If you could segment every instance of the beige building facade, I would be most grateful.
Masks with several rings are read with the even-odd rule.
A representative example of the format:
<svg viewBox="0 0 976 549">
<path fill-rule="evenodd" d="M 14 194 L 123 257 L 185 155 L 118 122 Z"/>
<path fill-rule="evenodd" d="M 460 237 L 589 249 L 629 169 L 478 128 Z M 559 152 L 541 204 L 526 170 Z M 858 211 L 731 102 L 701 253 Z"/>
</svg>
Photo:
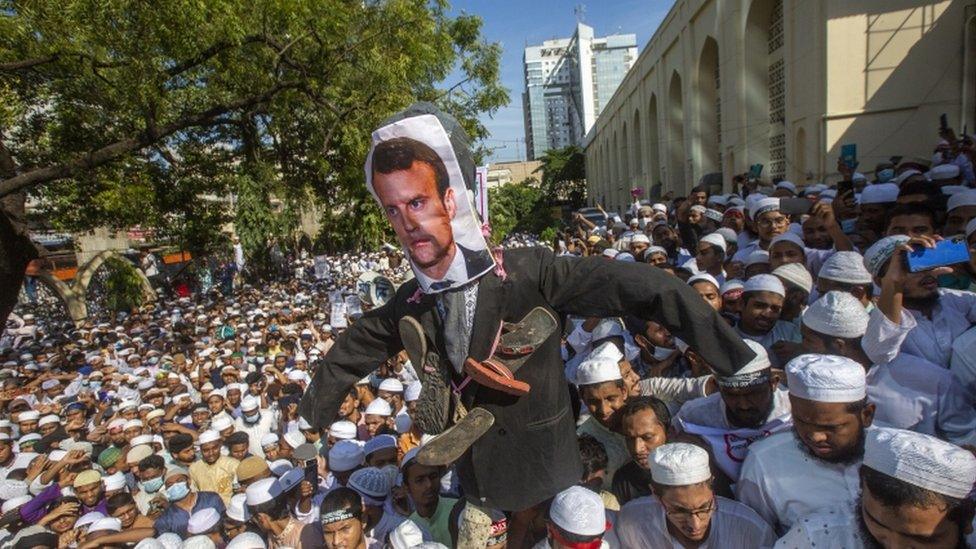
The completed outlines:
<svg viewBox="0 0 976 549">
<path fill-rule="evenodd" d="M 725 191 L 730 190 L 733 174 L 746 172 L 753 163 L 764 164 L 763 178 L 782 177 L 801 185 L 835 178 L 840 147 L 851 142 L 857 145 L 859 171 L 871 173 L 877 163 L 893 155 L 929 158 L 938 139 L 939 115 L 945 112 L 953 129 L 976 131 L 976 2 L 969 0 L 677 0 L 584 140 L 590 201 L 617 210 L 629 204 L 631 188 L 642 187 L 647 196 L 658 182 L 661 193 L 685 194 L 704 174 L 721 172 Z"/>
<path fill-rule="evenodd" d="M 491 188 L 502 186 L 513 183 L 520 183 L 527 179 L 533 178 L 538 181 L 542 181 L 541 161 L 529 160 L 531 161 L 524 161 L 496 162 L 488 165 L 487 186 Z"/>
</svg>

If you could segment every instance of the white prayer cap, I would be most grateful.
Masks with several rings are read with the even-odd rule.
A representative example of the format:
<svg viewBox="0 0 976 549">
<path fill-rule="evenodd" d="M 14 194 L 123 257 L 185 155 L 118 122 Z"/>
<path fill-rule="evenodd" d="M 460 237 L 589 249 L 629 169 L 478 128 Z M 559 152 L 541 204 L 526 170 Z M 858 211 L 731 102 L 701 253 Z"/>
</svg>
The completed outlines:
<svg viewBox="0 0 976 549">
<path fill-rule="evenodd" d="M 350 440 L 340 440 L 335 443 L 328 453 L 328 462 L 329 466 L 332 471 L 341 472 L 349 471 L 362 465 L 364 461 L 364 450 L 357 442 Z"/>
<path fill-rule="evenodd" d="M 262 448 L 277 444 L 278 444 L 279 440 L 279 436 L 274 433 L 267 433 L 262 436 L 260 440 L 260 444 Z"/>
<path fill-rule="evenodd" d="M 259 480 L 249 485 L 246 489 L 246 503 L 250 506 L 255 506 L 272 500 L 281 495 L 282 491 L 281 485 L 277 478 L 271 477 Z"/>
<path fill-rule="evenodd" d="M 226 514 L 229 518 L 238 522 L 247 522 L 250 518 L 250 514 L 246 506 L 246 494 L 235 494 L 231 499 L 227 507 Z"/>
<path fill-rule="evenodd" d="M 178 534 L 172 532 L 168 532 L 161 535 L 156 538 L 159 542 L 163 544 L 166 549 L 180 549 L 182 546 L 182 540 Z"/>
<path fill-rule="evenodd" d="M 639 233 L 634 235 L 631 239 L 631 243 L 639 243 L 650 244 L 651 242 L 648 236 L 642 233 Z"/>
<path fill-rule="evenodd" d="M 292 470 L 293 467 L 291 463 L 288 459 L 281 458 L 270 463 L 269 467 L 273 475 L 279 478 L 280 483 L 280 478 L 288 472 Z"/>
<path fill-rule="evenodd" d="M 737 233 L 733 229 L 726 227 L 721 227 L 711 234 L 717 234 L 721 235 L 724 239 L 727 245 L 730 243 L 737 243 Z"/>
<path fill-rule="evenodd" d="M 393 378 L 385 378 L 380 384 L 378 389 L 382 391 L 397 392 L 404 392 L 404 387 L 402 383 L 399 379 Z"/>
<path fill-rule="evenodd" d="M 298 426 L 299 430 L 306 430 L 306 431 L 310 430 L 315 431 L 314 427 L 303 417 L 300 416 Z"/>
<path fill-rule="evenodd" d="M 808 293 L 812 292 L 813 284 L 813 280 L 808 270 L 801 263 L 790 263 L 780 266 L 773 270 L 772 274 L 784 281 L 792 284 Z"/>
<path fill-rule="evenodd" d="M 741 292 L 744 291 L 744 284 L 742 280 L 736 279 L 729 279 L 722 284 L 720 288 L 720 292 L 723 296 L 727 293 L 737 291 Z"/>
<path fill-rule="evenodd" d="M 752 360 L 733 374 L 725 376 L 721 375 L 715 375 L 716 382 L 720 387 L 727 388 L 743 388 L 755 386 L 764 383 L 768 383 L 771 365 L 766 349 L 760 343 L 747 339 L 742 341 L 754 352 L 755 356 Z"/>
<path fill-rule="evenodd" d="M 55 424 L 60 422 L 58 415 L 53 415 L 49 414 L 41 417 L 38 423 L 38 427 L 53 423 Z"/>
<path fill-rule="evenodd" d="M 954 498 L 963 499 L 968 496 L 976 482 L 976 459 L 971 452 L 952 444 L 929 435 L 905 430 L 881 427 L 867 429 L 863 465 L 874 470 L 918 487 Z"/>
<path fill-rule="evenodd" d="M 413 549 L 424 543 L 423 538 L 423 533 L 418 525 L 411 520 L 404 520 L 389 536 L 390 545 L 395 549 Z"/>
<path fill-rule="evenodd" d="M 98 511 L 92 511 L 83 515 L 82 515 L 75 521 L 74 528 L 81 528 L 89 525 L 100 519 L 105 517 L 105 515 Z"/>
<path fill-rule="evenodd" d="M 236 535 L 227 545 L 226 549 L 267 549 L 268 545 L 266 544 L 261 536 L 252 532 L 242 532 Z"/>
<path fill-rule="evenodd" d="M 684 443 L 667 443 L 657 448 L 651 452 L 648 461 L 653 481 L 659 484 L 669 486 L 686 486 L 708 481 L 712 476 L 709 464 L 708 453 L 700 447 L 692 444 Z"/>
<path fill-rule="evenodd" d="M 282 438 L 288 445 L 292 449 L 294 449 L 305 442 L 305 437 L 298 431 L 289 431 L 284 434 Z"/>
<path fill-rule="evenodd" d="M 125 422 L 124 427 L 123 425 L 123 430 L 129 430 L 127 429 L 137 428 L 142 429 L 143 425 L 142 421 L 138 419 L 133 419 Z"/>
<path fill-rule="evenodd" d="M 114 491 L 123 489 L 126 485 L 125 475 L 121 471 L 117 471 L 111 475 L 106 476 L 102 478 L 103 483 L 106 491 Z"/>
<path fill-rule="evenodd" d="M 113 517 L 105 517 L 95 520 L 88 528 L 88 534 L 101 531 L 120 532 L 122 528 L 121 520 Z"/>
<path fill-rule="evenodd" d="M 391 416 L 393 412 L 392 406 L 385 400 L 381 398 L 376 398 L 368 405 L 365 411 L 365 415 Z"/>
<path fill-rule="evenodd" d="M 49 390 L 60 386 L 59 380 L 49 379 L 42 382 L 41 387 L 44 390 Z"/>
<path fill-rule="evenodd" d="M 28 485 L 25 481 L 9 479 L 0 480 L 0 499 L 5 501 L 13 499 L 17 497 L 28 495 Z"/>
<path fill-rule="evenodd" d="M 165 545 L 161 542 L 155 538 L 145 538 L 137 543 L 134 547 L 136 549 L 167 549 Z"/>
<path fill-rule="evenodd" d="M 723 213 L 717 210 L 710 208 L 705 210 L 704 216 L 718 223 L 722 222 L 724 215 Z"/>
<path fill-rule="evenodd" d="M 770 250 L 779 243 L 788 242 L 795 245 L 805 252 L 805 245 L 801 237 L 794 233 L 788 231 L 788 232 L 775 236 L 770 242 L 769 250 Z"/>
<path fill-rule="evenodd" d="M 954 164 L 941 164 L 931 168 L 925 175 L 929 179 L 932 181 L 940 181 L 959 177 L 961 172 L 959 166 Z"/>
<path fill-rule="evenodd" d="M 872 204 L 879 204 L 892 203 L 896 202 L 899 192 L 899 185 L 895 183 L 879 183 L 866 186 L 861 192 L 859 201 L 861 205 Z"/>
<path fill-rule="evenodd" d="M 721 248 L 723 252 L 727 249 L 727 245 L 725 237 L 717 232 L 713 232 L 706 235 L 702 237 L 699 241 L 700 243 L 704 243 Z"/>
<path fill-rule="evenodd" d="M 967 239 L 976 231 L 976 217 L 967 223 L 966 227 L 965 232 Z"/>
<path fill-rule="evenodd" d="M 622 322 L 617 318 L 605 318 L 599 322 L 592 332 L 592 341 L 598 341 L 610 337 L 622 337 L 624 334 L 624 328 Z"/>
<path fill-rule="evenodd" d="M 195 535 L 186 539 L 181 545 L 181 549 L 216 549 L 216 545 L 207 535 Z"/>
<path fill-rule="evenodd" d="M 755 264 L 770 264 L 769 254 L 766 250 L 757 249 L 748 254 L 743 262 L 745 267 L 748 267 Z"/>
<path fill-rule="evenodd" d="M 26 410 L 28 411 L 21 412 L 18 416 L 17 422 L 20 423 L 31 421 L 38 421 L 40 417 L 39 411 L 34 410 Z"/>
<path fill-rule="evenodd" d="M 361 494 L 374 499 L 382 499 L 389 495 L 392 485 L 390 476 L 380 469 L 373 467 L 367 467 L 353 472 L 348 481 L 348 486 Z"/>
<path fill-rule="evenodd" d="M 301 370 L 293 369 L 288 372 L 287 377 L 290 381 L 300 381 L 306 379 L 306 373 Z"/>
<path fill-rule="evenodd" d="M 618 361 L 606 356 L 601 355 L 593 356 L 597 353 L 591 353 L 588 357 L 579 364 L 576 373 L 576 381 L 579 386 L 593 385 L 604 382 L 621 380 L 622 378 Z"/>
<path fill-rule="evenodd" d="M 754 220 L 758 218 L 758 216 L 770 211 L 778 211 L 780 208 L 780 198 L 765 197 L 753 202 L 749 209 L 749 217 Z"/>
<path fill-rule="evenodd" d="M 226 549 L 266 549 L 267 546 L 264 540 L 259 534 L 253 532 L 245 531 L 232 538 L 226 547 Z"/>
<path fill-rule="evenodd" d="M 198 440 L 199 445 L 203 446 L 202 445 L 221 440 L 221 437 L 218 431 L 212 429 L 208 429 L 199 435 Z"/>
<path fill-rule="evenodd" d="M 397 448 L 397 439 L 394 435 L 383 434 L 375 436 L 365 443 L 364 448 L 364 456 L 368 456 L 377 451 L 389 448 Z"/>
<path fill-rule="evenodd" d="M 192 535 L 204 534 L 215 527 L 219 522 L 221 518 L 220 513 L 212 507 L 206 507 L 192 513 L 189 518 L 187 529 L 188 533 Z"/>
<path fill-rule="evenodd" d="M 792 359 L 786 366 L 789 393 L 797 397 L 818 402 L 833 403 L 844 403 L 859 402 L 866 397 L 866 381 L 865 368 L 860 364 L 848 358 L 833 355 L 805 354 Z"/>
<path fill-rule="evenodd" d="M 947 212 L 950 212 L 954 209 L 961 207 L 972 206 L 976 206 L 976 189 L 970 189 L 965 191 L 956 193 L 949 197 L 947 205 Z"/>
<path fill-rule="evenodd" d="M 792 181 L 784 180 L 779 182 L 775 186 L 776 189 L 783 189 L 788 191 L 792 193 L 792 194 L 796 194 L 797 190 L 796 186 Z"/>
<path fill-rule="evenodd" d="M 550 508 L 550 517 L 553 523 L 564 531 L 581 536 L 591 537 L 604 534 L 607 529 L 607 523 L 604 504 L 601 498 L 596 492 L 580 486 L 573 486 L 555 495 Z"/>
<path fill-rule="evenodd" d="M 691 286 L 698 282 L 707 282 L 715 286 L 716 290 L 719 290 L 720 285 L 715 278 L 711 275 L 705 272 L 694 275 L 688 279 L 687 284 Z"/>
<path fill-rule="evenodd" d="M 234 424 L 230 417 L 226 415 L 220 415 L 212 421 L 211 427 L 215 430 L 219 432 L 223 431 L 228 428 L 233 427 Z"/>
<path fill-rule="evenodd" d="M 872 283 L 872 275 L 864 268 L 864 258 L 858 252 L 850 251 L 837 251 L 830 256 L 823 264 L 818 274 L 818 278 L 844 283 L 863 285 Z"/>
<path fill-rule="evenodd" d="M 758 274 L 746 281 L 743 288 L 744 293 L 762 291 L 774 293 L 779 295 L 785 298 L 785 288 L 779 278 L 770 274 Z"/>
<path fill-rule="evenodd" d="M 256 410 L 261 405 L 258 399 L 251 396 L 247 396 L 241 400 L 241 410 L 244 412 Z"/>
<path fill-rule="evenodd" d="M 422 384 L 419 380 L 413 382 L 406 386 L 404 393 L 404 400 L 407 402 L 411 402 L 419 400 L 422 388 Z"/>
<path fill-rule="evenodd" d="M 602 253 L 602 256 L 609 258 L 614 258 L 619 252 L 619 251 L 613 248 L 605 248 Z"/>
<path fill-rule="evenodd" d="M 653 254 L 657 253 L 667 255 L 666 249 L 660 246 L 653 245 L 644 251 L 644 256 L 645 258 L 649 257 Z"/>
<path fill-rule="evenodd" d="M 341 420 L 332 424 L 329 429 L 329 435 L 338 440 L 351 440 L 356 438 L 357 434 L 357 425 L 347 420 Z"/>
<path fill-rule="evenodd" d="M 815 332 L 829 336 L 847 338 L 859 338 L 863 336 L 866 330 L 870 316 L 859 300 L 847 292 L 835 291 L 830 291 L 808 307 L 802 315 L 802 323 Z"/>
<path fill-rule="evenodd" d="M 867 271 L 874 277 L 880 276 L 880 273 L 883 267 L 891 258 L 894 254 L 896 249 L 911 240 L 907 235 L 892 235 L 881 239 L 867 249 L 864 255 L 864 265 Z"/>
</svg>

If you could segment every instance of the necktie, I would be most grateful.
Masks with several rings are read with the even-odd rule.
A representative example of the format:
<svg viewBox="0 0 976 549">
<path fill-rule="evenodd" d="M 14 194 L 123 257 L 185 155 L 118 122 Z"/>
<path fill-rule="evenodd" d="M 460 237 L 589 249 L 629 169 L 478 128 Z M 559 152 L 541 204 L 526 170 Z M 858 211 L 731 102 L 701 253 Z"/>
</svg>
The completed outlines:
<svg viewBox="0 0 976 549">
<path fill-rule="evenodd" d="M 443 290 L 449 288 L 455 284 L 455 282 L 446 278 L 445 280 L 434 282 L 430 285 L 430 290 L 435 292 Z"/>
</svg>

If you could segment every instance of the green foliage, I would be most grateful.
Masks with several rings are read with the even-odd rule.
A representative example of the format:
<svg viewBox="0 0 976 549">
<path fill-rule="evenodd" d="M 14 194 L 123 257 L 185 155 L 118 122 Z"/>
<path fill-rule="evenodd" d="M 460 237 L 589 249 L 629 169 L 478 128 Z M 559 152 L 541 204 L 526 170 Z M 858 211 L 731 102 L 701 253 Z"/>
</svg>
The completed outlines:
<svg viewBox="0 0 976 549">
<path fill-rule="evenodd" d="M 586 191 L 585 154 L 580 147 L 573 145 L 558 149 L 551 149 L 545 152 L 541 159 L 542 165 L 537 169 L 543 171 L 541 186 L 545 194 L 552 197 L 553 203 L 567 204 L 574 210 L 585 206 Z"/>
<path fill-rule="evenodd" d="M 117 312 L 123 311 L 128 312 L 139 307 L 143 303 L 142 280 L 133 265 L 127 261 L 116 257 L 109 257 L 105 262 L 103 268 L 107 270 L 107 275 L 105 279 L 106 305 L 110 310 Z"/>
<path fill-rule="evenodd" d="M 526 232 L 534 234 L 541 234 L 552 227 L 554 233 L 559 218 L 554 219 L 552 215 L 552 205 L 550 197 L 545 194 L 533 177 L 516 184 L 511 184 L 489 189 L 488 201 L 489 209 L 489 217 L 492 229 L 492 240 L 496 243 L 500 242 L 512 232 Z"/>
<path fill-rule="evenodd" d="M 257 202 L 273 198 L 285 204 L 272 217 L 284 218 L 265 237 L 278 236 L 297 227 L 297 211 L 314 200 L 327 212 L 325 222 L 337 232 L 329 240 L 349 246 L 377 247 L 386 221 L 365 203 L 362 168 L 371 131 L 379 121 L 417 100 L 430 100 L 456 116 L 475 141 L 488 135 L 478 117 L 508 103 L 508 92 L 499 83 L 500 46 L 483 41 L 480 18 L 467 14 L 451 17 L 445 0 L 285 0 L 162 0 L 141 3 L 128 0 L 42 0 L 34 2 L 0 1 L 0 133 L 18 176 L 0 181 L 0 195 L 26 188 L 40 201 L 47 219 L 59 229 L 76 230 L 98 226 L 150 228 L 198 254 L 225 243 L 219 229 L 235 219 L 251 254 L 260 260 L 257 232 L 272 229 L 267 209 Z M 461 80 L 445 85 L 445 79 L 456 72 Z"/>
</svg>

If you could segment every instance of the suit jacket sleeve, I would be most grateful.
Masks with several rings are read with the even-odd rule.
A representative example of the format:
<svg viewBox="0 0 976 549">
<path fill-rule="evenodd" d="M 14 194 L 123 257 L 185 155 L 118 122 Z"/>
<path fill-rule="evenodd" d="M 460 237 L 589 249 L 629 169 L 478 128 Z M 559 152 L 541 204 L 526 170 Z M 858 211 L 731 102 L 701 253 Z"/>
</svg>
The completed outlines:
<svg viewBox="0 0 976 549">
<path fill-rule="evenodd" d="M 661 323 L 698 353 L 719 373 L 732 374 L 754 358 L 754 354 L 728 324 L 689 287 L 679 279 L 649 265 L 611 261 L 600 257 L 576 258 L 564 256 L 556 257 L 549 251 L 540 248 L 538 252 L 540 263 L 539 279 L 541 290 L 552 307 L 561 313 L 585 316 L 607 317 L 632 316 Z"/>
<path fill-rule="evenodd" d="M 361 379 L 377 369 L 381 363 L 401 350 L 402 346 L 394 318 L 395 300 L 390 300 L 385 306 L 369 311 L 340 335 L 325 357 L 318 362 L 312 381 L 301 399 L 299 409 L 300 415 L 316 428 L 328 426 L 334 420 L 339 408 L 349 389 Z"/>
</svg>

